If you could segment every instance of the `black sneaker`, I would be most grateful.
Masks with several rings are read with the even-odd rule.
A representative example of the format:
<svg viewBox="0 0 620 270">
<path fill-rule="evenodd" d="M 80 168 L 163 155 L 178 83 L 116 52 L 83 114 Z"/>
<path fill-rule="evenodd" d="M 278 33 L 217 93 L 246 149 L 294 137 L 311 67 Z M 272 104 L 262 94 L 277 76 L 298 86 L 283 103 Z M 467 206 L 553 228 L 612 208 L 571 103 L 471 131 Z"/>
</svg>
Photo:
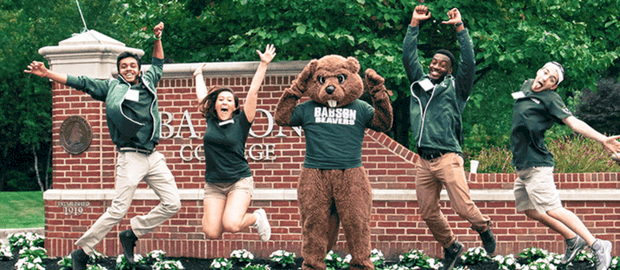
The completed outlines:
<svg viewBox="0 0 620 270">
<path fill-rule="evenodd" d="M 129 264 L 133 265 L 135 264 L 134 257 L 134 251 L 135 243 L 137 240 L 137 238 L 131 229 L 123 231 L 119 234 L 119 238 L 123 249 L 123 253 L 125 258 Z"/>
<path fill-rule="evenodd" d="M 75 270 L 86 270 L 87 266 L 86 266 L 89 259 L 89 256 L 81 249 L 76 249 L 71 253 L 72 265 L 72 269 Z"/>
<path fill-rule="evenodd" d="M 488 254 L 488 255 L 492 255 L 495 251 L 496 247 L 496 240 L 492 232 L 490 227 L 484 232 L 479 232 L 480 236 L 483 243 L 483 247 Z"/>
<path fill-rule="evenodd" d="M 460 242 L 456 241 L 449 247 L 444 249 L 444 263 L 443 270 L 451 270 L 462 252 L 464 247 Z"/>
</svg>

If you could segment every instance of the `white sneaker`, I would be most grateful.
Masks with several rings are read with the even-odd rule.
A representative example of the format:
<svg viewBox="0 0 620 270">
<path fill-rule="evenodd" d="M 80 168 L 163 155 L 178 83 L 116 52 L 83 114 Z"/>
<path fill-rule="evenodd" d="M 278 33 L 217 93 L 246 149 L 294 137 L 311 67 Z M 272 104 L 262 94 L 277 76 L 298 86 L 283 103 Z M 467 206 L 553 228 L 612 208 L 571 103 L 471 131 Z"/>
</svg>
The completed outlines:
<svg viewBox="0 0 620 270">
<path fill-rule="evenodd" d="M 261 208 L 262 209 L 255 210 L 253 214 L 257 215 L 258 219 L 257 223 L 252 226 L 257 230 L 260 237 L 262 241 L 267 241 L 270 239 L 271 233 L 271 228 L 265 211 Z"/>
<path fill-rule="evenodd" d="M 611 263 L 611 259 L 612 243 L 609 241 L 597 239 L 590 248 L 592 252 L 593 251 L 595 259 L 595 266 L 596 270 L 604 270 L 608 269 Z"/>
</svg>

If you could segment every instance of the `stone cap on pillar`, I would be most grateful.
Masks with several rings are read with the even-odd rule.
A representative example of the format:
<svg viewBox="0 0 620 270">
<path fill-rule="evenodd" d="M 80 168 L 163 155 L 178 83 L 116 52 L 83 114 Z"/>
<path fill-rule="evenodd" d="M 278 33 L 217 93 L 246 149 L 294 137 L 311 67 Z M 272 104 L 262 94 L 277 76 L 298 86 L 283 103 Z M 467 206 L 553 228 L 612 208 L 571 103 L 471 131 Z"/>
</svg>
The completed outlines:
<svg viewBox="0 0 620 270">
<path fill-rule="evenodd" d="M 87 76 L 92 78 L 107 79 L 112 77 L 117 74 L 116 65 L 116 57 L 127 50 L 140 56 L 144 55 L 144 51 L 140 49 L 126 47 L 125 44 L 109 37 L 94 30 L 89 30 L 85 32 L 59 42 L 57 46 L 47 46 L 39 49 L 39 53 L 48 61 L 50 70 L 75 76 Z"/>
</svg>

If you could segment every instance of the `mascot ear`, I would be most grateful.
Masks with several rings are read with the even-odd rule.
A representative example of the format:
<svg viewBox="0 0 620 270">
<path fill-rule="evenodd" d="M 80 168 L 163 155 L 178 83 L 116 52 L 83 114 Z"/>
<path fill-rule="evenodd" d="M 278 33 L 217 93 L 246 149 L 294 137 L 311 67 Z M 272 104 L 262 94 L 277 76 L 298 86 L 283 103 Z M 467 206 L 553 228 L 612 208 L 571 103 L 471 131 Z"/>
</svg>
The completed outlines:
<svg viewBox="0 0 620 270">
<path fill-rule="evenodd" d="M 360 65 L 357 59 L 353 57 L 348 57 L 346 60 L 346 65 L 347 69 L 351 71 L 352 73 L 356 74 L 358 73 L 360 69 Z"/>
</svg>

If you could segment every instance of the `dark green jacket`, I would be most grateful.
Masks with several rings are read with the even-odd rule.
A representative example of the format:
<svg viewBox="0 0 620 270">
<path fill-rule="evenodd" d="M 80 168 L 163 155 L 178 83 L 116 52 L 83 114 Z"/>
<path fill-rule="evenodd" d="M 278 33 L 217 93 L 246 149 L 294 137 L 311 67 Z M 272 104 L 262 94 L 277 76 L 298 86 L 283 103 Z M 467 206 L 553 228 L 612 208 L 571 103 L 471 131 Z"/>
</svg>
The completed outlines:
<svg viewBox="0 0 620 270">
<path fill-rule="evenodd" d="M 412 83 L 410 87 L 411 95 L 410 116 L 411 126 L 417 146 L 426 148 L 439 149 L 458 153 L 462 153 L 462 119 L 461 115 L 464 109 L 472 88 L 476 69 L 473 43 L 467 30 L 458 32 L 457 36 L 461 54 L 456 78 L 451 75 L 445 76 L 444 80 L 427 93 L 420 87 L 419 82 L 429 77 L 424 72 L 419 60 L 417 46 L 418 41 L 419 27 L 409 26 L 403 43 L 403 63 L 409 79 Z M 427 95 L 422 99 L 426 102 L 421 101 L 420 95 Z"/>
<path fill-rule="evenodd" d="M 114 144 L 120 147 L 130 146 L 151 149 L 158 143 L 160 131 L 160 120 L 157 95 L 156 86 L 163 73 L 163 59 L 153 58 L 151 66 L 148 71 L 141 76 L 141 83 L 133 86 L 133 89 L 139 88 L 148 90 L 152 95 L 152 99 L 149 111 L 137 111 L 138 114 L 150 114 L 151 123 L 141 123 L 131 118 L 124 113 L 123 107 L 131 106 L 133 103 L 126 100 L 126 95 L 132 85 L 124 80 L 123 76 L 106 80 L 95 79 L 83 76 L 75 77 L 68 74 L 66 85 L 89 94 L 92 98 L 106 103 L 106 118 L 111 138 Z"/>
</svg>

